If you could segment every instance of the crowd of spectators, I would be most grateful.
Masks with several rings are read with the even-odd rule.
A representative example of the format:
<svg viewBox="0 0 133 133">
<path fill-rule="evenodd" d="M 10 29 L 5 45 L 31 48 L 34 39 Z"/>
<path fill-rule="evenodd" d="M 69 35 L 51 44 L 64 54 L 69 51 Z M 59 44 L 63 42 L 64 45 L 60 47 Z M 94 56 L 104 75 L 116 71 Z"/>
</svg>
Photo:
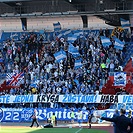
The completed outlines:
<svg viewBox="0 0 133 133">
<path fill-rule="evenodd" d="M 120 71 L 120 67 L 122 63 L 125 56 L 124 53 L 126 50 L 126 44 L 123 49 L 124 50 L 119 50 L 114 48 L 114 41 L 112 36 L 111 38 L 111 31 L 107 29 L 100 29 L 98 35 L 92 34 L 85 35 L 86 39 L 78 38 L 75 42 L 74 40 L 73 46 L 77 48 L 81 56 L 83 65 L 81 68 L 75 69 L 74 64 L 74 59 L 72 55 L 68 51 L 68 44 L 67 39 L 61 40 L 56 37 L 51 41 L 44 43 L 44 38 L 42 34 L 30 33 L 26 33 L 22 35 L 19 42 L 15 42 L 14 39 L 7 39 L 3 44 L 3 50 L 0 51 L 0 73 L 15 73 L 24 72 L 24 78 L 21 82 L 21 88 L 13 88 L 9 91 L 5 90 L 0 93 L 3 95 L 7 94 L 14 95 L 42 94 L 86 94 L 84 95 L 91 94 L 98 94 L 102 93 L 101 90 L 102 86 L 107 82 L 109 73 L 110 72 Z M 54 54 L 61 49 L 63 49 L 67 54 L 67 58 L 63 60 L 59 63 L 55 60 Z M 126 40 L 128 43 L 130 39 L 130 34 L 123 31 L 121 32 L 117 31 L 117 36 L 121 41 Z M 101 44 L 100 36 L 104 36 L 109 37 L 112 43 L 109 47 L 103 47 L 102 42 Z M 36 84 L 36 86 L 32 86 L 32 84 Z"/>
</svg>

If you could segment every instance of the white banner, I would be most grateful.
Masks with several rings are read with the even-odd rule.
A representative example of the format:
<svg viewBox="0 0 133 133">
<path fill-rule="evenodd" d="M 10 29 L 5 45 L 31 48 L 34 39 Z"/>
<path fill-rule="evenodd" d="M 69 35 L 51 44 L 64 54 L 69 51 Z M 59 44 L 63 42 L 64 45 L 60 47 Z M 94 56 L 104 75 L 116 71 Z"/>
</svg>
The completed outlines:
<svg viewBox="0 0 133 133">
<path fill-rule="evenodd" d="M 114 86 L 125 86 L 126 84 L 126 73 L 124 72 L 115 72 L 114 75 Z"/>
<path fill-rule="evenodd" d="M 36 103 L 40 102 L 41 103 L 47 103 L 51 102 L 56 103 L 54 102 L 59 103 L 57 102 L 66 103 L 133 103 L 133 95 L 57 95 L 53 94 L 49 95 L 45 94 L 47 95 L 15 95 L 17 96 L 11 95 L 1 95 L 0 98 L 0 103 Z"/>
</svg>

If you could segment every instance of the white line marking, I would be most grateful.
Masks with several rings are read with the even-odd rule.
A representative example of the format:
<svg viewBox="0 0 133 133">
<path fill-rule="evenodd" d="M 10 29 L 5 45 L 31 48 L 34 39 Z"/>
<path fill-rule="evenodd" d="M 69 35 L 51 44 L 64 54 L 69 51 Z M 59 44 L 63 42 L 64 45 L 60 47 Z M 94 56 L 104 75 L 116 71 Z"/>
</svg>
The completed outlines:
<svg viewBox="0 0 133 133">
<path fill-rule="evenodd" d="M 79 130 L 74 133 L 79 133 L 82 129 L 81 127 Z"/>
</svg>

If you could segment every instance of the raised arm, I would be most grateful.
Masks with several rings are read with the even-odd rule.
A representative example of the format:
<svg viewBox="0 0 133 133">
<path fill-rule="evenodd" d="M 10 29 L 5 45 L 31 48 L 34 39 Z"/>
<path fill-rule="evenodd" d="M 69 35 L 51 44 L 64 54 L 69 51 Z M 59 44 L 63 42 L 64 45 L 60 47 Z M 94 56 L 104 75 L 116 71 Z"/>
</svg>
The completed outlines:
<svg viewBox="0 0 133 133">
<path fill-rule="evenodd" d="M 112 122 L 116 122 L 117 117 L 109 118 L 105 117 L 101 117 L 102 120 L 104 120 Z"/>
</svg>

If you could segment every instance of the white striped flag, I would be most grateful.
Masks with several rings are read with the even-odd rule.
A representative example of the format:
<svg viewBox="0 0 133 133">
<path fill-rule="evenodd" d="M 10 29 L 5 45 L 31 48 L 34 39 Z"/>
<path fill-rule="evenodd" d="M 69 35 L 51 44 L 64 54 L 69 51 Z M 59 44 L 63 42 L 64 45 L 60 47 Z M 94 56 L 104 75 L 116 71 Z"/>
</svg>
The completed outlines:
<svg viewBox="0 0 133 133">
<path fill-rule="evenodd" d="M 83 66 L 82 61 L 82 59 L 77 59 L 79 60 L 75 60 L 75 63 L 74 68 L 77 69 L 82 67 Z"/>
<path fill-rule="evenodd" d="M 103 47 L 107 47 L 111 45 L 111 43 L 110 39 L 104 36 L 99 37 L 101 38 L 101 40 Z"/>
<path fill-rule="evenodd" d="M 80 56 L 78 49 L 71 44 L 69 44 L 68 51 L 68 52 L 72 54 L 74 58 L 76 58 Z"/>
<path fill-rule="evenodd" d="M 124 45 L 125 43 L 121 41 L 117 38 L 115 39 L 114 48 L 121 50 L 123 50 Z"/>
<path fill-rule="evenodd" d="M 53 23 L 54 28 L 54 32 L 55 30 L 56 32 L 61 30 L 61 26 L 60 22 L 56 22 L 58 23 Z"/>
<path fill-rule="evenodd" d="M 130 27 L 130 23 L 129 20 L 126 20 L 122 18 L 120 18 L 122 28 L 123 27 Z"/>
<path fill-rule="evenodd" d="M 60 51 L 55 53 L 54 56 L 57 62 L 60 63 L 60 61 L 65 59 L 67 56 L 66 57 L 66 52 L 61 49 Z"/>
</svg>

